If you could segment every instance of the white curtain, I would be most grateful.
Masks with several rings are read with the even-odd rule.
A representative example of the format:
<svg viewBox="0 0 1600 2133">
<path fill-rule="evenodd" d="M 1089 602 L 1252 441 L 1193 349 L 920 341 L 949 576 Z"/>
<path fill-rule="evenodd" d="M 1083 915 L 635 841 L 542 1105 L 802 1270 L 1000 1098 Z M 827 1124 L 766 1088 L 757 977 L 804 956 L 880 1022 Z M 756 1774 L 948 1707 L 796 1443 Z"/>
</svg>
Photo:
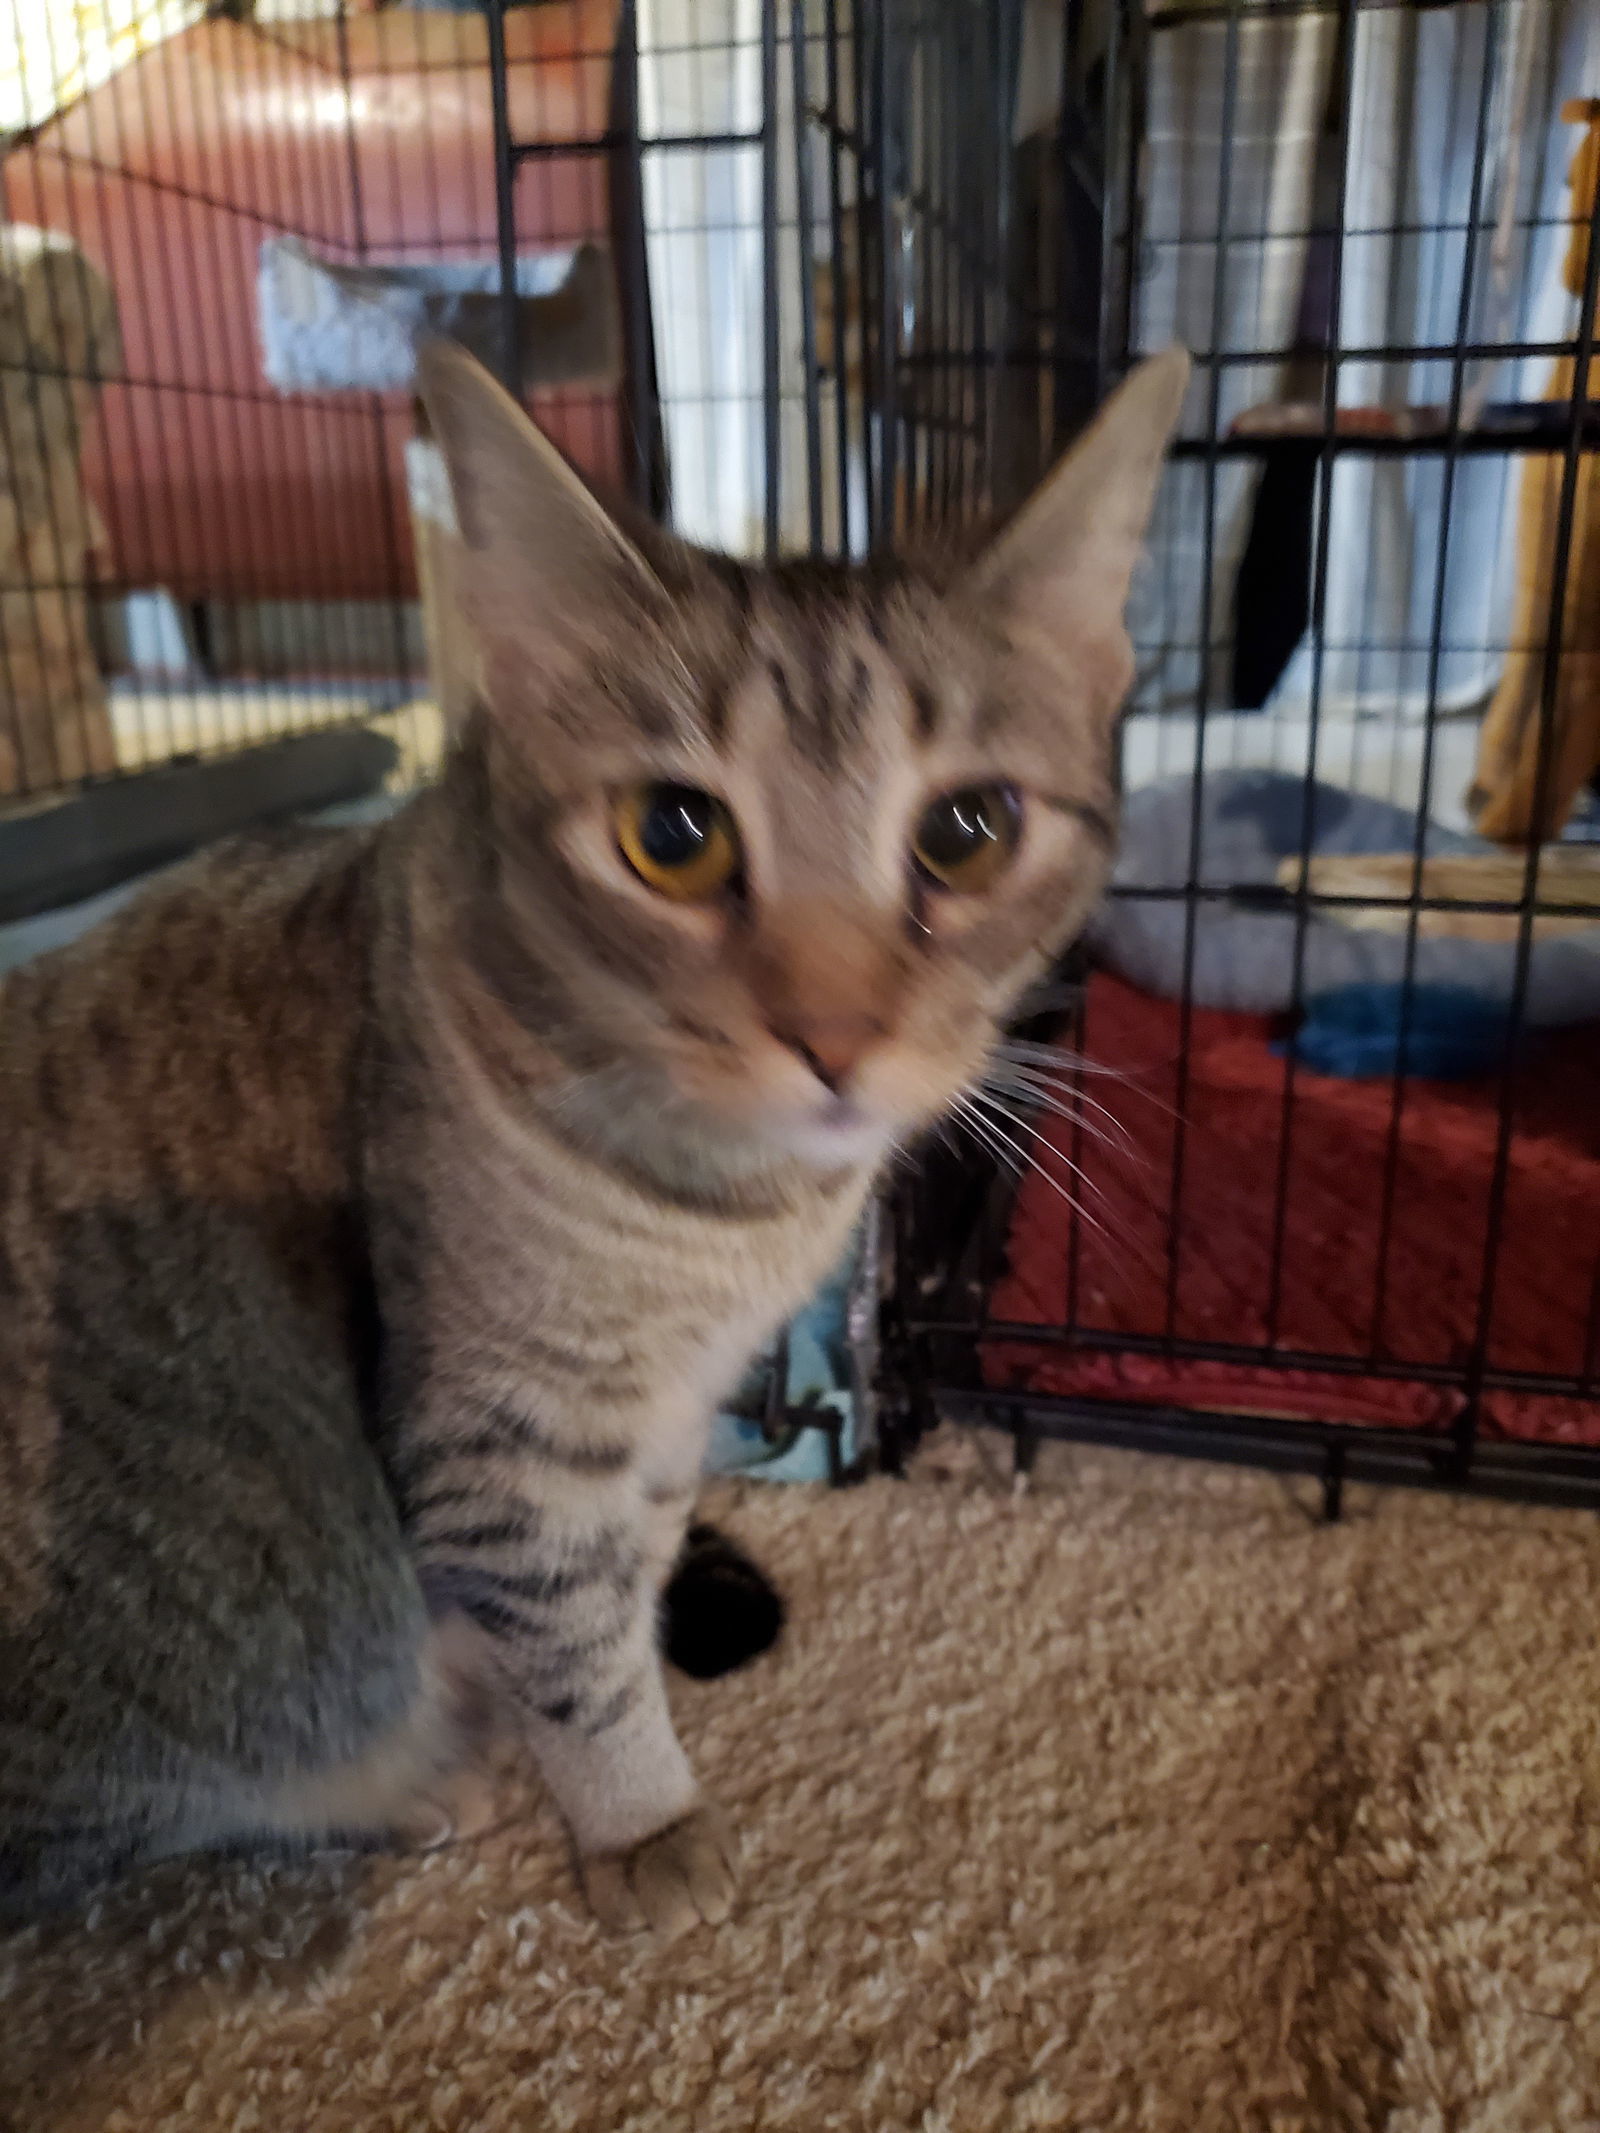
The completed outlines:
<svg viewBox="0 0 1600 2133">
<path fill-rule="evenodd" d="M 1487 343 L 1570 335 L 1573 306 L 1560 287 L 1566 169 L 1577 135 L 1558 121 L 1562 100 L 1595 86 L 1596 10 L 1592 0 L 1472 0 L 1445 9 L 1363 11 L 1356 28 L 1339 335 L 1343 348 L 1452 344 L 1460 333 L 1466 272 L 1466 337 Z M 1517 460 L 1499 455 L 1458 459 L 1450 508 L 1442 608 L 1437 606 L 1445 477 L 1441 458 L 1342 458 L 1336 465 L 1329 504 L 1326 626 L 1319 691 L 1323 715 L 1413 719 L 1427 711 L 1430 642 L 1436 611 L 1443 621 L 1435 704 L 1443 712 L 1477 709 L 1494 689 L 1503 659 L 1513 581 Z M 1452 368 L 1447 360 L 1373 361 L 1341 367 L 1341 405 L 1445 405 Z M 1549 367 L 1539 360 L 1485 361 L 1466 373 L 1469 420 L 1484 401 L 1538 396 Z M 1309 641 L 1292 661 L 1272 707 L 1291 714 L 1309 708 L 1315 680 Z M 1486 58 L 1491 69 L 1477 229 L 1469 249 L 1468 230 Z"/>
<path fill-rule="evenodd" d="M 769 469 L 766 421 L 766 324 L 765 165 L 760 145 L 680 145 L 708 135 L 752 137 L 760 133 L 763 109 L 762 0 L 638 0 L 639 92 L 645 228 L 659 388 L 670 465 L 673 525 L 688 538 L 737 554 L 759 554 L 765 543 L 769 481 L 776 480 L 778 546 L 797 549 L 809 541 L 798 187 L 789 9 L 776 5 L 774 269 L 778 307 L 778 459 Z M 830 545 L 836 534 L 836 471 L 831 420 L 821 424 L 822 483 Z"/>
<path fill-rule="evenodd" d="M 1560 287 L 1566 168 L 1575 136 L 1558 122 L 1562 99 L 1594 90 L 1600 58 L 1600 11 L 1591 0 L 1467 0 L 1446 9 L 1363 9 L 1356 20 L 1337 327 L 1341 349 L 1453 344 L 1459 331 L 1486 52 L 1492 66 L 1466 336 L 1489 343 L 1570 335 L 1573 306 Z M 1332 17 L 1251 20 L 1248 9 L 1236 23 L 1181 23 L 1153 35 L 1146 242 L 1138 294 L 1138 343 L 1261 351 L 1269 360 L 1224 369 L 1217 416 L 1223 432 L 1243 407 L 1279 399 L 1299 308 L 1314 201 L 1318 144 L 1335 58 Z M 1338 459 L 1329 503 L 1325 625 L 1320 671 L 1308 636 L 1291 660 L 1267 713 L 1303 721 L 1315 693 L 1325 719 L 1407 721 L 1425 712 L 1439 566 L 1444 476 L 1439 457 Z M 1209 707 L 1227 712 L 1235 580 L 1257 481 L 1250 461 L 1221 460 L 1212 487 L 1200 462 L 1179 463 L 1168 472 L 1132 617 L 1142 657 L 1138 709 L 1191 712 L 1201 700 L 1201 639 L 1210 639 Z M 1516 460 L 1466 455 L 1457 462 L 1447 547 L 1437 707 L 1474 710 L 1493 690 L 1503 655 L 1514 566 Z M 1343 406 L 1444 405 L 1449 395 L 1448 360 L 1343 363 L 1338 396 Z M 1468 419 L 1487 400 L 1538 396 L 1548 365 L 1506 359 L 1468 372 Z M 1231 43 L 1236 69 L 1228 199 L 1223 215 L 1224 102 Z M 1204 433 L 1210 387 L 1202 367 L 1185 418 L 1188 435 Z M 1208 531 L 1212 556 L 1209 604 L 1203 568 Z"/>
<path fill-rule="evenodd" d="M 1145 176 L 1146 222 L 1137 296 L 1136 340 L 1147 351 L 1179 340 L 1198 354 L 1285 353 L 1293 339 L 1303 283 L 1320 133 L 1327 104 L 1335 26 L 1331 15 L 1254 18 L 1248 5 L 1236 23 L 1208 20 L 1172 24 L 1152 33 Z M 1129 618 L 1141 660 L 1138 709 L 1189 710 L 1199 702 L 1204 648 L 1210 644 L 1210 706 L 1225 707 L 1230 663 L 1225 649 L 1237 566 L 1247 537 L 1257 476 L 1249 460 L 1220 460 L 1213 481 L 1200 461 L 1174 462 L 1163 485 L 1149 544 L 1150 561 L 1137 586 Z M 1280 397 L 1282 365 L 1272 360 L 1222 368 L 1216 421 L 1223 431 L 1244 407 Z M 1205 431 L 1212 388 L 1206 365 L 1199 365 L 1183 425 L 1191 436 Z M 1211 548 L 1207 600 L 1207 529 Z"/>
</svg>

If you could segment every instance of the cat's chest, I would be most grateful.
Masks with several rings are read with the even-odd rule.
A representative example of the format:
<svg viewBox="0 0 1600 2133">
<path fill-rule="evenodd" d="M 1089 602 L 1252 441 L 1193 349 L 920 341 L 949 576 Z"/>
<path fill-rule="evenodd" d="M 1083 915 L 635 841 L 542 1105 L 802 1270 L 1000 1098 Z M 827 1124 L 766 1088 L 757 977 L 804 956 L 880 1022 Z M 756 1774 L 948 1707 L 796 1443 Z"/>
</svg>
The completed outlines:
<svg viewBox="0 0 1600 2133">
<path fill-rule="evenodd" d="M 474 1371 L 487 1367 L 542 1411 L 605 1410 L 630 1427 L 661 1426 L 670 1416 L 701 1417 L 737 1380 L 753 1353 L 811 1294 L 843 1252 L 866 1190 L 865 1179 L 762 1219 L 727 1219 L 679 1208 L 594 1178 L 578 1182 L 562 1169 L 472 1166 L 472 1190 L 459 1167 L 437 1220 L 428 1288 L 436 1338 L 442 1334 Z"/>
</svg>

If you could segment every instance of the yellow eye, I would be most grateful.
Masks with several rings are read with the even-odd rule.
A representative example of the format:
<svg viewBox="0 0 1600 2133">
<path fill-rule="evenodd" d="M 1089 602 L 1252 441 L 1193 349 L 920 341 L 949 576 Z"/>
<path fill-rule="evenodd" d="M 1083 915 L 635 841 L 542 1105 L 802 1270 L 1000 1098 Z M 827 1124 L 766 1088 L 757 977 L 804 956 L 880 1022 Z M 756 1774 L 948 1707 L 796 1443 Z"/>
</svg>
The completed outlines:
<svg viewBox="0 0 1600 2133">
<path fill-rule="evenodd" d="M 613 819 L 619 850 L 637 876 L 656 892 L 679 902 L 705 902 L 729 885 L 739 872 L 741 853 L 733 818 L 721 801 L 698 788 L 668 783 L 639 786 L 619 796 L 613 804 Z"/>
<path fill-rule="evenodd" d="M 918 868 L 938 886 L 957 893 L 978 893 L 990 887 L 1013 857 L 1020 836 L 1021 808 L 1016 788 L 1002 782 L 959 789 L 935 799 L 926 809 L 916 829 L 913 848 Z"/>
</svg>

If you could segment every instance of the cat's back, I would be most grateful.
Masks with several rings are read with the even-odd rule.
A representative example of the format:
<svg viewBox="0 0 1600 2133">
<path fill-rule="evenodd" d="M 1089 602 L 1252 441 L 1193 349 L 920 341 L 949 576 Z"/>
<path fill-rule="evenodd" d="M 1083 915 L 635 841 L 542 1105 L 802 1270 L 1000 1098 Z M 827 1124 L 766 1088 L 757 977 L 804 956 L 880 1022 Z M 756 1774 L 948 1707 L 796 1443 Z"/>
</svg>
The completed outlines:
<svg viewBox="0 0 1600 2133">
<path fill-rule="evenodd" d="M 231 1791 L 337 1761 L 396 1721 L 414 1690 L 422 1607 L 389 1492 L 364 1431 L 371 1340 L 356 1182 L 357 1101 L 381 832 L 253 836 L 179 869 L 83 941 L 15 972 L 0 991 L 0 1737 L 0 1916 L 74 1892 L 149 1845 L 187 1850 L 227 1814 L 249 1820 Z"/>
<path fill-rule="evenodd" d="M 60 1206 L 139 1197 L 153 1190 L 216 1202 L 243 1204 L 263 1194 L 320 1197 L 343 1190 L 353 1060 L 364 1013 L 375 896 L 373 833 L 295 830 L 237 838 L 175 871 L 84 938 L 12 973 L 0 987 L 0 1193 L 17 1216 L 16 1195 L 45 1195 Z"/>
</svg>

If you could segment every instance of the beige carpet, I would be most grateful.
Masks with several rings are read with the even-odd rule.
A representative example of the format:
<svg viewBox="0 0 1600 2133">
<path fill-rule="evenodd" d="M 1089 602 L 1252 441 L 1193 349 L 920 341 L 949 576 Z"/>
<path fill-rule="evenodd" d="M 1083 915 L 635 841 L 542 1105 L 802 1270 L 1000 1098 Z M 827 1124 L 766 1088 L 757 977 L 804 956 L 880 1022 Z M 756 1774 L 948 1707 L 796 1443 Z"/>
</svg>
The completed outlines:
<svg viewBox="0 0 1600 2133">
<path fill-rule="evenodd" d="M 668 1948 L 602 1943 L 578 1912 L 559 1844 L 541 1811 L 511 1833 L 433 1859 L 189 1870 L 43 1942 L 27 1937 L 0 1956 L 0 2122 L 20 2133 L 511 2133 L 873 2128 L 959 2133 L 1018 2128 L 1239 2133 L 1253 2128 L 1533 2133 L 1600 2126 L 1600 1637 L 1600 1526 L 1591 1518 L 1358 1493 L 1347 1524 L 1320 1529 L 1288 1490 L 1262 1477 L 1087 1454 L 1063 1455 L 1027 1501 L 987 1486 L 963 1447 L 938 1478 L 841 1494 L 747 1490 L 722 1509 L 786 1583 L 795 1623 L 786 1651 L 742 1680 L 682 1691 L 682 1722 L 707 1779 L 737 1813 L 747 1840 L 747 1897 L 734 1923 Z"/>
</svg>

